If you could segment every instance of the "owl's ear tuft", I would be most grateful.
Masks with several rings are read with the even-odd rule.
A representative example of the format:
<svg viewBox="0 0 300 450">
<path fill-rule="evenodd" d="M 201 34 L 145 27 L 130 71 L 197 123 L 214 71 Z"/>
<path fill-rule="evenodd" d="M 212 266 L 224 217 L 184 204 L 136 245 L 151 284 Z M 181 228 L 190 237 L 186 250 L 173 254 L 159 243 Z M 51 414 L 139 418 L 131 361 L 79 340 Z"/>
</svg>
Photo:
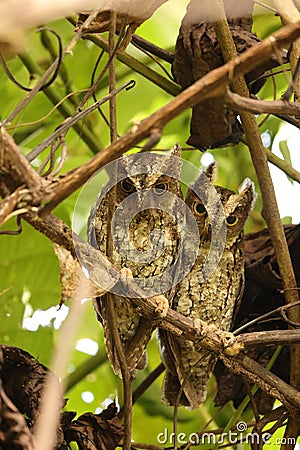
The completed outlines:
<svg viewBox="0 0 300 450">
<path fill-rule="evenodd" d="M 214 183 L 217 177 L 217 164 L 215 161 L 208 166 L 208 167 L 203 170 L 203 172 L 206 176 L 211 182 L 212 183 Z"/>
<path fill-rule="evenodd" d="M 166 170 L 166 173 L 170 175 L 171 174 L 174 178 L 179 179 L 180 179 L 181 169 L 182 165 L 181 156 L 181 148 L 179 144 L 175 143 L 171 150 L 169 157 L 167 158 L 163 164 L 164 164 L 166 168 L 165 170 L 163 165 L 161 168 L 163 174 Z"/>
<path fill-rule="evenodd" d="M 244 199 L 245 204 L 247 204 L 249 208 L 249 212 L 251 211 L 254 205 L 257 195 L 255 191 L 255 187 L 253 182 L 248 178 L 246 178 L 238 189 L 240 197 Z"/>
<path fill-rule="evenodd" d="M 176 157 L 181 157 L 181 146 L 176 142 L 172 148 L 171 151 L 171 155 L 178 156 Z"/>
</svg>

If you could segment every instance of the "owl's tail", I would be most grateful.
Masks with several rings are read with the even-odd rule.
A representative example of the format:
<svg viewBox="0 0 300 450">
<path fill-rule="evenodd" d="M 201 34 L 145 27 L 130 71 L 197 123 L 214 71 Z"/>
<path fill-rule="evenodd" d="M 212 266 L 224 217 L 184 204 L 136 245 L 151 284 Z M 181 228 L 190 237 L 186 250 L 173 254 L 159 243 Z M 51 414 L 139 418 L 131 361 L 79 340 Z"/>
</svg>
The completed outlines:
<svg viewBox="0 0 300 450">
<path fill-rule="evenodd" d="M 188 406 L 195 410 L 206 400 L 207 394 L 207 385 L 211 376 L 211 374 L 216 362 L 216 358 L 210 355 L 209 357 L 200 361 L 199 364 L 192 367 L 190 373 L 184 373 L 180 370 L 178 370 L 178 374 L 174 375 L 169 371 L 166 372 L 163 384 L 163 398 L 166 403 L 172 406 L 176 404 L 179 406 Z"/>
</svg>

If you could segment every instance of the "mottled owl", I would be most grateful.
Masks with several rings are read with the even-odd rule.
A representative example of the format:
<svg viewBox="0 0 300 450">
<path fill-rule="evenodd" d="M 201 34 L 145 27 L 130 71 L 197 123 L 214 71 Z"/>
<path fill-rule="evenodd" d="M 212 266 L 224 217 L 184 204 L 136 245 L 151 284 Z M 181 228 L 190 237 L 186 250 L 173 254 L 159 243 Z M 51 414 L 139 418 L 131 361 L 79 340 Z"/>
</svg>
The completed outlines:
<svg viewBox="0 0 300 450">
<path fill-rule="evenodd" d="M 224 248 L 219 261 L 215 268 L 207 278 L 203 280 L 203 270 L 210 250 L 212 233 L 210 217 L 204 204 L 196 194 L 194 190 L 201 177 L 187 189 L 186 203 L 192 212 L 198 224 L 200 241 L 197 259 L 190 272 L 177 286 L 170 301 L 171 308 L 193 320 L 200 319 L 225 331 L 229 331 L 232 323 L 233 315 L 243 291 L 244 283 L 244 225 L 252 207 L 255 196 L 254 184 L 248 179 L 244 180 L 238 194 L 228 189 L 218 186 L 214 186 L 223 206 L 224 216 L 226 224 L 226 237 Z M 166 372 L 163 384 L 163 398 L 168 404 L 173 405 L 177 404 L 197 408 L 206 398 L 207 385 L 216 362 L 216 357 L 204 349 L 197 352 L 193 342 L 173 335 L 163 330 L 159 330 L 159 334 L 162 358 L 166 366 Z M 215 176 L 215 163 L 204 172 L 211 183 Z"/>
<path fill-rule="evenodd" d="M 159 275 L 168 271 L 175 262 L 180 243 L 180 231 L 176 218 L 176 201 L 182 197 L 180 182 L 180 171 L 181 167 L 179 146 L 175 145 L 169 156 L 163 156 L 152 153 L 124 156 L 118 160 L 117 170 L 118 176 L 114 173 L 109 174 L 111 178 L 116 177 L 116 182 L 104 197 L 100 195 L 90 215 L 88 228 L 89 242 L 108 256 L 117 270 L 130 269 L 133 279 L 140 282 L 139 286 L 145 293 L 145 298 L 154 292 L 159 294 L 170 289 L 168 276 L 160 280 Z M 106 349 L 111 366 L 117 375 L 122 376 L 116 348 L 111 329 L 113 321 L 116 325 L 127 364 L 132 378 L 136 376 L 136 369 L 143 369 L 146 364 L 146 354 L 145 350 L 156 324 L 137 313 L 134 306 L 116 293 L 109 293 L 93 301 L 98 320 L 103 324 Z M 113 301 L 113 318 L 107 302 Z M 169 278 L 173 277 L 171 269 Z"/>
</svg>

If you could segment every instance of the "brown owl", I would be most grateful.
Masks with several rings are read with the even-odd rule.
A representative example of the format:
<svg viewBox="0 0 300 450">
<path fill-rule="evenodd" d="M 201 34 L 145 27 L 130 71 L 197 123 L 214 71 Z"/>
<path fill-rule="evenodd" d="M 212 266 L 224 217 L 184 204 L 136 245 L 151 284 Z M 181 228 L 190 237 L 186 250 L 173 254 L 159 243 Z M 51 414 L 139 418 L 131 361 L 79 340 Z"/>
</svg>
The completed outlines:
<svg viewBox="0 0 300 450">
<path fill-rule="evenodd" d="M 90 215 L 88 228 L 89 240 L 92 245 L 106 253 L 117 270 L 130 269 L 134 282 L 145 292 L 145 297 L 162 293 L 169 290 L 172 279 L 172 267 L 176 258 L 180 242 L 180 231 L 176 215 L 176 202 L 182 198 L 180 183 L 180 157 L 180 149 L 176 144 L 169 157 L 150 153 L 125 156 L 120 159 L 110 175 L 112 188 L 104 187 L 106 194 L 100 196 Z M 144 369 L 146 362 L 145 348 L 155 327 L 151 321 L 139 315 L 133 306 L 115 291 L 95 300 L 94 305 L 97 316 L 104 328 L 105 344 L 109 360 L 115 373 L 121 376 L 119 363 L 114 340 L 112 338 L 110 317 L 107 305 L 108 300 L 113 302 L 114 322 L 117 326 L 121 343 L 132 377 L 136 375 L 136 369 Z M 108 243 L 112 243 L 111 254 L 107 253 Z M 109 216 L 111 217 L 111 227 L 107 227 Z"/>
<path fill-rule="evenodd" d="M 226 238 L 220 258 L 213 271 L 205 277 L 204 269 L 209 253 L 216 250 L 211 248 L 213 215 L 209 207 L 209 195 L 204 193 L 204 204 L 194 191 L 199 179 L 187 190 L 186 203 L 192 212 L 197 222 L 199 228 L 200 242 L 197 259 L 190 272 L 178 285 L 171 301 L 171 307 L 178 312 L 193 319 L 200 319 L 225 331 L 229 331 L 232 323 L 234 309 L 239 301 L 244 288 L 244 225 L 251 209 L 255 197 L 254 184 L 247 178 L 240 188 L 238 194 L 219 186 L 214 187 L 222 203 L 226 228 Z M 192 341 L 181 339 L 160 329 L 159 334 L 161 343 L 162 357 L 167 369 L 163 385 L 163 398 L 170 405 L 178 404 L 197 408 L 206 398 L 206 388 L 217 358 L 206 350 L 196 351 Z M 211 165 L 205 173 L 209 179 L 213 181 L 215 165 Z M 182 386 L 181 397 L 177 400 L 179 390 Z"/>
</svg>

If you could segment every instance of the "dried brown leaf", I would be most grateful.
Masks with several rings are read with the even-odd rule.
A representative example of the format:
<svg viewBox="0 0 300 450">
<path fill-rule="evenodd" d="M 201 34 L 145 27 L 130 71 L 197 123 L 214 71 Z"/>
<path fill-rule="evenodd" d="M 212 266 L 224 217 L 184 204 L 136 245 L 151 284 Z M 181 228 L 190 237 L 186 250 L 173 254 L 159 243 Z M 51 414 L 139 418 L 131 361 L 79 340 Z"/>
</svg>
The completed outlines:
<svg viewBox="0 0 300 450">
<path fill-rule="evenodd" d="M 23 450 L 34 450 L 33 438 L 23 415 L 19 412 L 17 408 L 7 395 L 0 382 L 0 448 L 4 450 L 19 450 L 20 448 Z"/>
<path fill-rule="evenodd" d="M 123 434 L 123 426 L 117 416 L 117 409 L 114 403 L 111 403 L 107 408 L 99 414 L 94 414 L 89 412 L 82 415 L 77 419 L 71 422 L 65 429 L 65 435 L 68 442 L 76 441 L 80 449 L 89 450 L 113 450 L 121 439 Z"/>
<path fill-rule="evenodd" d="M 67 250 L 65 248 L 54 243 L 53 246 L 59 261 L 60 269 L 60 278 L 62 290 L 62 303 L 67 300 L 71 299 L 76 300 L 81 300 L 84 298 L 95 298 L 102 295 L 105 291 L 101 288 L 97 286 L 84 275 L 82 268 L 77 259 L 73 258 L 72 254 Z"/>
<path fill-rule="evenodd" d="M 207 2 L 203 1 L 195 2 L 190 3 L 180 29 L 176 44 L 172 72 L 177 82 L 185 89 L 210 71 L 224 64 L 224 62 L 213 23 L 201 22 Z M 192 108 L 192 115 L 190 131 L 191 135 L 186 143 L 200 149 L 219 147 L 232 143 L 237 144 L 242 136 L 243 131 L 236 112 L 231 110 L 225 105 L 223 96 L 203 101 Z M 252 15 L 253 2 L 249 0 L 243 2 L 243 8 L 239 9 L 237 3 L 230 0 L 224 2 L 228 17 L 229 27 L 239 55 L 261 41 L 251 30 L 252 26 Z M 265 79 L 256 80 L 272 67 L 279 64 L 277 59 L 266 61 L 263 66 L 257 68 L 245 76 L 251 93 L 257 93 L 264 83 Z M 281 53 L 282 61 L 285 53 Z M 199 8 L 200 3 L 204 8 Z"/>
</svg>

